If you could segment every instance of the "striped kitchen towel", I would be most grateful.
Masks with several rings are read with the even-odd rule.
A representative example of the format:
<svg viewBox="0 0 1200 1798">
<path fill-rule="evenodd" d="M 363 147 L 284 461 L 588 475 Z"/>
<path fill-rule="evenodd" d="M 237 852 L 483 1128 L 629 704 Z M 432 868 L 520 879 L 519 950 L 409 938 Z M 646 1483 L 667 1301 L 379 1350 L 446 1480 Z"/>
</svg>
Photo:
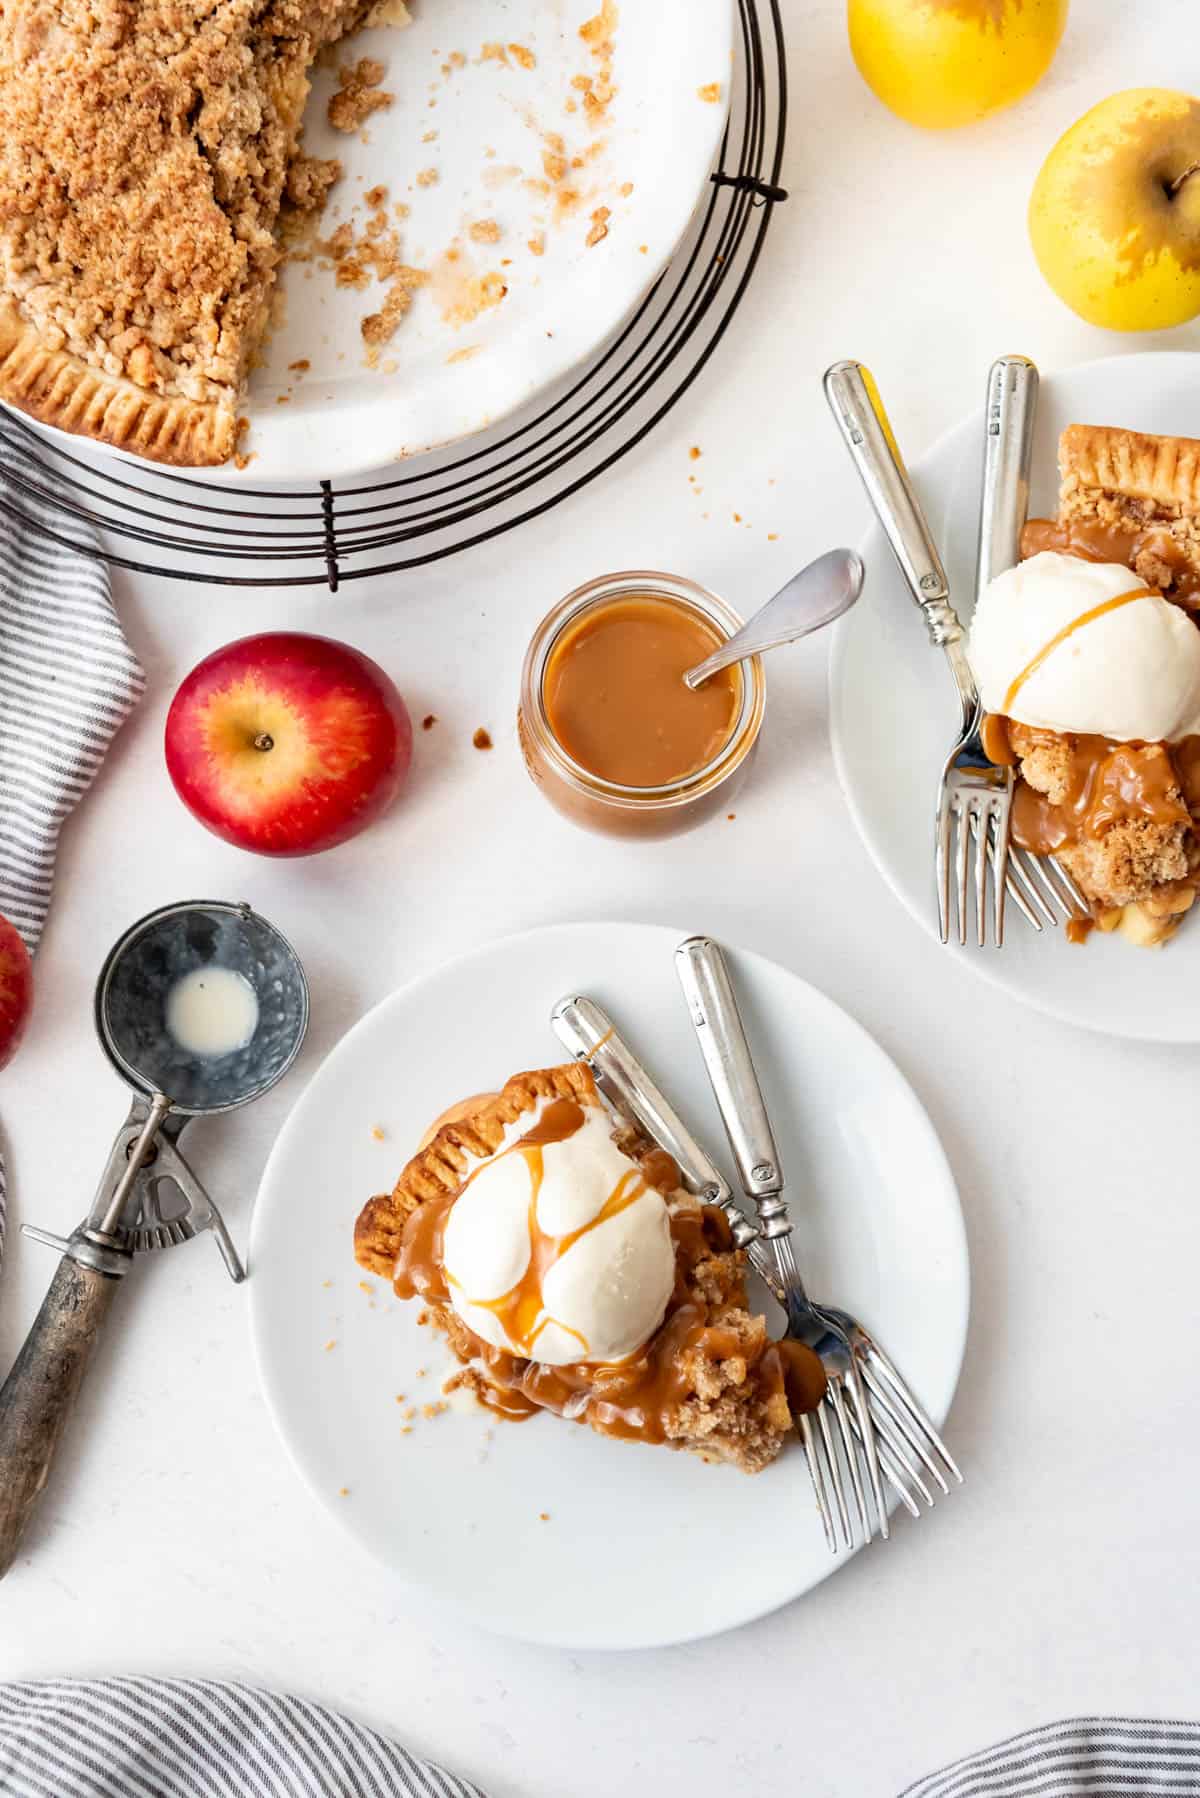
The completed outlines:
<svg viewBox="0 0 1200 1798">
<path fill-rule="evenodd" d="M 18 928 L 31 952 L 36 950 L 49 906 L 60 826 L 97 774 L 111 740 L 144 691 L 145 675 L 124 637 L 112 603 L 107 565 L 51 542 L 33 521 L 61 527 L 61 515 L 13 484 L 14 449 L 0 445 L 0 501 L 9 491 L 25 517 L 17 518 L 0 506 L 0 912 Z M 3 1154 L 0 1148 L 0 1251 L 3 1255 L 6 1206 Z"/>
<path fill-rule="evenodd" d="M 123 633 L 111 601 L 108 566 L 53 543 L 33 521 L 62 529 L 62 516 L 22 490 L 12 496 L 27 518 L 16 518 L 0 508 L 0 912 L 15 924 L 32 952 L 36 949 L 49 906 L 60 826 L 96 776 L 112 738 L 144 691 L 144 674 Z M 0 498 L 11 476 L 13 449 L 0 447 Z"/>
<path fill-rule="evenodd" d="M 416 1757 L 383 1736 L 311 1701 L 236 1684 L 194 1679 L 112 1678 L 0 1683 L 0 1793 L 5 1798 L 484 1798 L 478 1788 Z"/>
<path fill-rule="evenodd" d="M 905 1788 L 900 1798 L 1086 1798 L 1193 1798 L 1200 1793 L 1200 1723 L 1097 1717 L 1073 1719 L 1032 1730 L 968 1757 Z"/>
</svg>

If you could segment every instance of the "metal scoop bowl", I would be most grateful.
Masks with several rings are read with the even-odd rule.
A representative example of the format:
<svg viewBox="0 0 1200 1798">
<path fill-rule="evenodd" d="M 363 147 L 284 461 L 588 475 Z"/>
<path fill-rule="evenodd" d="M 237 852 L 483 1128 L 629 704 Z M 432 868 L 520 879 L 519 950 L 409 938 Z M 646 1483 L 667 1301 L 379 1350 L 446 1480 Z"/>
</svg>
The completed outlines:
<svg viewBox="0 0 1200 1798">
<path fill-rule="evenodd" d="M 95 1022 L 102 1049 L 133 1095 L 129 1114 L 116 1138 L 89 1214 L 67 1239 L 27 1225 L 24 1233 L 60 1250 L 62 1258 L 34 1324 L 0 1392 L 0 1578 L 7 1572 L 41 1491 L 112 1302 L 135 1253 L 171 1247 L 212 1229 L 231 1278 L 244 1279 L 244 1270 L 219 1211 L 178 1149 L 178 1137 L 193 1117 L 230 1111 L 268 1092 L 291 1066 L 305 1037 L 309 1009 L 307 984 L 299 959 L 280 933 L 246 904 L 193 902 L 163 907 L 134 924 L 109 951 L 95 993 Z M 201 1057 L 182 1048 L 166 1026 L 166 999 L 175 983 L 195 969 L 228 968 L 246 979 L 258 1004 L 257 1024 L 250 1039 L 229 1054 Z"/>
</svg>

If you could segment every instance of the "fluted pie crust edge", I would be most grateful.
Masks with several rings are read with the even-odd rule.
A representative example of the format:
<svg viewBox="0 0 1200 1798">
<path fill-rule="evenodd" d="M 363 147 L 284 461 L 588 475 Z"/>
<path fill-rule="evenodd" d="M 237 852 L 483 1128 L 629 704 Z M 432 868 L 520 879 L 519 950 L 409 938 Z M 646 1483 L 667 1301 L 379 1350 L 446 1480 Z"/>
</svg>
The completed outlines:
<svg viewBox="0 0 1200 1798">
<path fill-rule="evenodd" d="M 225 462 L 234 451 L 237 421 L 232 406 L 196 402 L 180 396 L 165 397 L 94 368 L 68 350 L 48 348 L 34 326 L 23 319 L 11 299 L 0 299 L 0 398 L 41 423 L 171 466 L 214 466 Z"/>
<path fill-rule="evenodd" d="M 465 1180 L 468 1157 L 483 1159 L 500 1148 L 506 1128 L 544 1099 L 567 1098 L 588 1107 L 599 1103 L 590 1069 L 583 1062 L 550 1069 L 521 1073 L 510 1078 L 499 1093 L 470 1116 L 443 1125 L 430 1142 L 406 1164 L 392 1192 L 372 1198 L 359 1214 L 354 1231 L 355 1256 L 363 1268 L 392 1279 L 406 1220 L 423 1203 L 459 1191 Z"/>
</svg>

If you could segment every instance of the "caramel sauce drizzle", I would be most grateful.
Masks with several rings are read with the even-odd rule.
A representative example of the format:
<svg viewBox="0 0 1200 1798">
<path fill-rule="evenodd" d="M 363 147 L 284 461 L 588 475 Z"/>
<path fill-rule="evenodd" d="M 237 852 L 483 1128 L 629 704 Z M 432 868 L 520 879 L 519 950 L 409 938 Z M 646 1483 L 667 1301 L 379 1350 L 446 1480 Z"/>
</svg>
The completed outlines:
<svg viewBox="0 0 1200 1798">
<path fill-rule="evenodd" d="M 1102 602 L 1082 613 L 1063 627 L 1043 646 L 1014 679 L 1007 691 L 1004 702 L 1004 712 L 1011 717 L 1015 702 L 1022 688 L 1054 652 L 1085 626 L 1114 611 L 1141 598 L 1155 597 L 1150 588 L 1142 586 Z"/>
<path fill-rule="evenodd" d="M 523 1144 L 518 1146 L 530 1172 L 531 1192 L 527 1221 L 530 1249 L 526 1270 L 514 1288 L 495 1300 L 482 1300 L 465 1294 L 467 1302 L 497 1316 L 508 1337 L 526 1357 L 533 1355 L 539 1335 L 552 1323 L 578 1342 L 582 1356 L 588 1356 L 590 1345 L 585 1336 L 544 1311 L 543 1280 L 555 1263 L 579 1240 L 638 1201 L 649 1189 L 639 1169 L 633 1168 L 623 1176 L 598 1213 L 587 1224 L 563 1236 L 555 1238 L 543 1230 L 537 1219 L 537 1206 L 544 1175 L 544 1158 L 541 1146 Z M 449 1283 L 461 1290 L 461 1286 L 448 1274 Z"/>
<path fill-rule="evenodd" d="M 530 1197 L 527 1215 L 529 1254 L 523 1275 L 509 1291 L 490 1301 L 465 1294 L 466 1302 L 494 1314 L 522 1356 L 532 1356 L 539 1336 L 552 1323 L 579 1342 L 581 1356 L 587 1356 L 590 1346 L 585 1336 L 545 1312 L 543 1282 L 553 1265 L 579 1240 L 632 1205 L 649 1190 L 640 1168 L 630 1165 L 592 1220 L 575 1230 L 557 1238 L 544 1231 L 538 1219 L 538 1204 L 545 1174 L 544 1148 L 568 1140 L 585 1124 L 585 1109 L 574 1100 L 559 1098 L 547 1105 L 539 1121 L 495 1161 L 515 1152 L 524 1160 L 529 1174 Z M 447 1271 L 447 1282 L 462 1292 L 461 1286 Z M 466 1182 L 463 1192 L 473 1183 L 475 1173 Z"/>
<path fill-rule="evenodd" d="M 1143 555 L 1151 555 L 1171 572 L 1171 587 L 1165 596 L 1190 610 L 1200 594 L 1200 576 L 1162 521 L 1151 521 L 1143 526 L 1107 524 L 1095 519 L 1074 518 L 1065 522 L 1049 519 L 1029 519 L 1022 532 L 1020 554 L 1023 560 L 1045 550 L 1056 551 L 1094 562 L 1125 564 L 1138 572 L 1136 564 Z"/>
<path fill-rule="evenodd" d="M 717 1360 L 742 1355 L 765 1398 L 784 1393 L 795 1413 L 814 1409 L 825 1392 L 825 1375 L 819 1358 L 800 1342 L 768 1343 L 750 1353 L 733 1331 L 711 1323 L 708 1306 L 697 1294 L 690 1274 L 699 1261 L 733 1248 L 728 1222 L 716 1207 L 673 1212 L 670 1227 L 676 1255 L 676 1280 L 661 1326 L 638 1353 L 619 1363 L 551 1365 L 484 1343 L 455 1314 L 454 1325 L 487 1378 L 476 1396 L 497 1415 L 518 1422 L 546 1409 L 620 1438 L 660 1444 L 670 1440 L 672 1419 L 692 1391 L 686 1367 L 689 1355 L 702 1352 Z M 540 1290 L 547 1248 L 554 1259 L 582 1236 L 653 1187 L 668 1193 L 679 1185 L 679 1168 L 664 1151 L 654 1148 L 623 1178 L 591 1223 L 561 1239 L 549 1238 L 535 1224 L 536 1191 L 531 1205 L 531 1264 L 513 1290 L 486 1306 L 501 1316 L 511 1340 L 533 1342 L 539 1332 Z M 448 1303 L 449 1289 L 443 1262 L 443 1239 L 448 1216 L 461 1191 L 422 1204 L 406 1223 L 394 1280 L 397 1296 Z M 583 1124 L 584 1110 L 573 1100 L 555 1100 L 548 1106 L 536 1126 L 502 1153 L 520 1152 L 530 1164 L 550 1142 L 564 1140 Z"/>
</svg>

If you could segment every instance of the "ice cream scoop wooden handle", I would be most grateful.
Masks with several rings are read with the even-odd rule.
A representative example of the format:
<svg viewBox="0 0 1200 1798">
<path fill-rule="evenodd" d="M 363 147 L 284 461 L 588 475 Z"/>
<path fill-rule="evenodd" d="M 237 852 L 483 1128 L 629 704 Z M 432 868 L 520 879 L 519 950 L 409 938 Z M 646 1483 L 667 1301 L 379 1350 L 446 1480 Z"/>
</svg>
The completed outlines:
<svg viewBox="0 0 1200 1798">
<path fill-rule="evenodd" d="M 0 1578 L 9 1570 L 42 1490 L 121 1279 L 80 1264 L 69 1254 L 63 1256 L 36 1319 L 0 1392 Z"/>
</svg>

